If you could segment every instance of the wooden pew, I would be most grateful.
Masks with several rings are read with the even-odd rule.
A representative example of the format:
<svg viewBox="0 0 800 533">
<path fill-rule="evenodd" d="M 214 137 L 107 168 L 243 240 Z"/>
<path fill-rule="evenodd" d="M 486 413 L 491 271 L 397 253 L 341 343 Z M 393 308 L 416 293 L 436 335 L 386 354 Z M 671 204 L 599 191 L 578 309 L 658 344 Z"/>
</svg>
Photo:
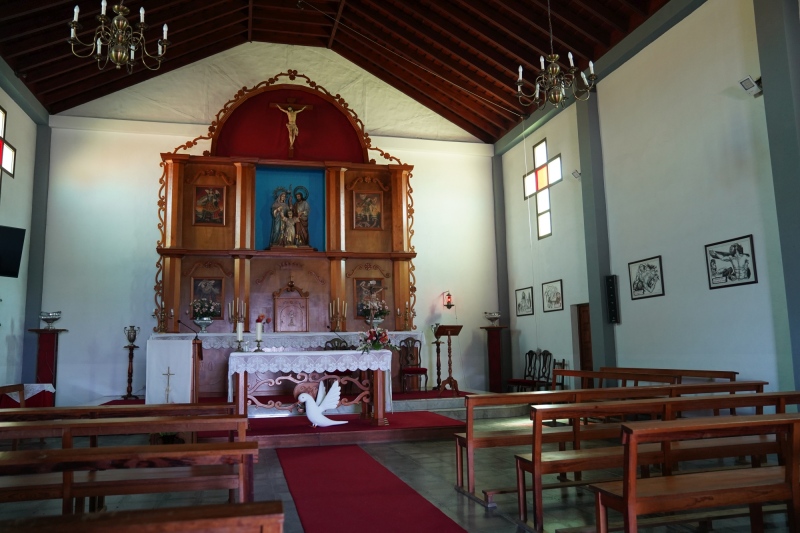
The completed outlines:
<svg viewBox="0 0 800 533">
<path fill-rule="evenodd" d="M 169 445 L 120 446 L 93 448 L 73 448 L 0 452 L 0 502 L 61 498 L 63 514 L 72 514 L 74 498 L 79 501 L 78 509 L 82 512 L 82 502 L 85 497 L 218 489 L 239 490 L 239 502 L 253 501 L 253 457 L 258 454 L 258 444 L 254 442 L 227 442 L 195 444 Z"/>
<path fill-rule="evenodd" d="M 608 532 L 607 507 L 623 513 L 624 529 L 626 533 L 636 533 L 639 515 L 706 509 L 725 506 L 746 505 L 750 507 L 751 530 L 763 531 L 762 505 L 767 502 L 787 501 L 790 531 L 798 531 L 800 519 L 800 414 L 776 414 L 727 417 L 693 418 L 665 421 L 631 422 L 622 425 L 622 439 L 625 450 L 623 480 L 597 484 L 589 486 L 595 492 L 597 532 Z M 786 436 L 787 443 L 783 448 L 782 465 L 745 469 L 707 471 L 687 474 L 637 479 L 637 472 L 640 446 L 650 443 L 671 443 L 684 440 L 752 436 L 762 435 Z"/>
<path fill-rule="evenodd" d="M 630 367 L 601 367 L 599 372 L 632 373 L 651 373 L 675 376 L 680 377 L 682 383 L 682 378 L 693 378 L 711 380 L 718 380 L 735 381 L 739 372 L 733 371 L 709 370 L 681 369 L 648 368 Z"/>
<path fill-rule="evenodd" d="M 680 376 L 661 374 L 653 372 L 642 372 L 636 373 L 632 372 L 594 371 L 588 371 L 564 369 L 554 369 L 552 374 L 552 384 L 551 389 L 556 390 L 558 383 L 563 382 L 563 378 L 570 377 L 580 378 L 581 382 L 580 388 L 604 388 L 606 380 L 615 380 L 620 382 L 620 386 L 624 387 L 628 386 L 629 381 L 633 386 L 639 386 L 640 382 L 675 384 L 680 383 Z"/>
<path fill-rule="evenodd" d="M 279 533 L 283 531 L 284 515 L 281 501 L 276 501 L 230 504 L 220 504 L 186 507 L 132 510 L 64 516 L 51 516 L 20 519 L 0 522 L 0 531 L 24 531 L 28 533 L 51 533 L 55 531 L 62 533 L 106 533 L 110 531 L 117 533 L 185 533 L 201 531 L 205 533 L 229 533 L 233 531 L 258 531 L 262 533 Z"/>
<path fill-rule="evenodd" d="M 542 531 L 543 505 L 542 489 L 581 485 L 578 474 L 583 471 L 622 468 L 624 447 L 611 445 L 598 448 L 581 449 L 581 442 L 596 438 L 590 427 L 580 424 L 580 419 L 586 417 L 633 416 L 646 415 L 663 420 L 671 420 L 686 412 L 731 410 L 753 407 L 760 415 L 764 408 L 772 408 L 777 413 L 785 413 L 786 405 L 800 405 L 800 391 L 754 394 L 720 395 L 569 404 L 532 406 L 533 434 L 531 453 L 516 455 L 518 503 L 520 521 L 526 522 L 527 514 L 525 473 L 532 473 L 534 524 L 537 531 Z M 672 465 L 680 461 L 690 461 L 710 458 L 752 456 L 758 464 L 760 457 L 777 451 L 777 443 L 772 439 L 739 437 L 722 441 L 702 441 L 686 441 L 673 448 L 665 448 L 652 444 L 641 446 L 639 464 L 644 467 L 654 464 L 663 464 L 663 473 L 671 473 Z M 544 422 L 553 418 L 570 419 L 573 432 L 573 450 L 546 452 L 542 450 Z M 575 481 L 544 486 L 542 475 L 563 474 L 576 471 Z M 501 489 L 483 493 L 492 495 L 512 491 Z"/>
<path fill-rule="evenodd" d="M 0 396 L 7 394 L 14 393 L 18 393 L 19 401 L 19 407 L 25 407 L 24 388 L 24 384 L 11 384 L 13 385 L 0 386 Z"/>
<path fill-rule="evenodd" d="M 455 489 L 475 498 L 475 476 L 474 472 L 475 450 L 485 448 L 524 445 L 531 445 L 532 437 L 531 423 L 526 423 L 514 429 L 481 431 L 475 429 L 475 415 L 476 409 L 488 407 L 503 406 L 585 402 L 640 398 L 667 397 L 701 394 L 733 394 L 743 392 L 762 392 L 767 382 L 761 381 L 728 382 L 635 387 L 623 387 L 599 389 L 584 389 L 469 395 L 465 396 L 466 418 L 466 433 L 455 433 L 457 478 Z M 467 486 L 465 491 L 464 485 L 464 456 L 466 452 Z M 552 429 L 553 439 L 557 439 L 557 434 L 566 430 Z"/>
<path fill-rule="evenodd" d="M 26 407 L 0 409 L 0 421 L 26 421 L 72 419 L 91 419 L 154 416 L 223 415 L 235 415 L 236 406 L 232 403 L 214 404 L 199 404 L 164 404 L 148 405 L 144 404 L 130 405 L 112 405 L 65 407 Z"/>
</svg>

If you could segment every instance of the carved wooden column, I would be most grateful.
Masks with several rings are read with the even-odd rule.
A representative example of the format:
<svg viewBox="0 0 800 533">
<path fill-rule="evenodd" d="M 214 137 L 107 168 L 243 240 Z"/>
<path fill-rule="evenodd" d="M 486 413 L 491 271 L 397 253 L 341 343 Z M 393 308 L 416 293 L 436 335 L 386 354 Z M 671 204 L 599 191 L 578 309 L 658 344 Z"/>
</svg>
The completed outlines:
<svg viewBox="0 0 800 533">
<path fill-rule="evenodd" d="M 501 359 L 502 355 L 501 331 L 508 328 L 505 326 L 488 326 L 480 328 L 487 331 L 488 337 L 488 341 L 487 345 L 488 355 L 489 387 L 490 392 L 503 392 Z"/>
<path fill-rule="evenodd" d="M 327 252 L 345 251 L 346 247 L 345 238 L 345 178 L 347 169 L 343 167 L 331 167 L 326 169 L 327 208 L 326 213 L 327 221 Z"/>
</svg>

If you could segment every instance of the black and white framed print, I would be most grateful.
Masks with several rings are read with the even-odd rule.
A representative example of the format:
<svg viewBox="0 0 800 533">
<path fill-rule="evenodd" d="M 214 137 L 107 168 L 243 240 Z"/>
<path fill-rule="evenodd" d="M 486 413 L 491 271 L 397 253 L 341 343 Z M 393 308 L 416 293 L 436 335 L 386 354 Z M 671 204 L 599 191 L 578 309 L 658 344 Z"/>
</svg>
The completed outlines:
<svg viewBox="0 0 800 533">
<path fill-rule="evenodd" d="M 534 311 L 532 295 L 532 287 L 528 287 L 526 288 L 518 289 L 515 291 L 516 299 L 516 316 L 534 315 Z"/>
<path fill-rule="evenodd" d="M 705 245 L 705 257 L 710 289 L 757 283 L 757 276 L 755 256 L 753 250 L 753 234 L 711 244 Z"/>
<path fill-rule="evenodd" d="M 649 258 L 628 263 L 631 295 L 631 299 L 635 300 L 660 296 L 665 295 L 664 288 L 662 260 L 661 255 Z"/>
<path fill-rule="evenodd" d="M 564 309 L 563 302 L 563 296 L 562 279 L 542 283 L 543 311 L 545 312 L 560 311 Z"/>
</svg>

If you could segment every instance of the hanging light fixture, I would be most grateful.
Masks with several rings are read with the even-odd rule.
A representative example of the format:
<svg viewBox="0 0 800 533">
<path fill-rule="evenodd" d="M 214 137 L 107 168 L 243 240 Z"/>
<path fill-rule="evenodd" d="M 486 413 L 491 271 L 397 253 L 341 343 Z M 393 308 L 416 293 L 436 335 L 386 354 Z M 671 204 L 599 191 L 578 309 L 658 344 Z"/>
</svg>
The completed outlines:
<svg viewBox="0 0 800 533">
<path fill-rule="evenodd" d="M 116 15 L 112 20 L 106 16 L 107 0 L 101 0 L 101 11 L 97 18 L 100 24 L 95 31 L 91 43 L 86 43 L 77 38 L 77 31 L 83 27 L 78 22 L 80 7 L 75 5 L 73 19 L 69 24 L 71 29 L 68 41 L 71 45 L 73 54 L 78 57 L 85 58 L 93 56 L 96 60 L 100 70 L 104 69 L 110 60 L 119 69 L 125 66 L 128 73 L 132 73 L 136 60 L 137 54 L 140 54 L 142 66 L 150 70 L 158 70 L 170 43 L 167 39 L 168 26 L 163 24 L 163 38 L 158 40 L 157 47 L 157 54 L 153 55 L 147 52 L 144 31 L 149 27 L 145 24 L 144 7 L 139 10 L 140 19 L 135 31 L 126 17 L 129 13 L 129 9 L 123 5 L 124 0 L 120 0 L 119 4 L 112 6 L 112 10 Z M 80 49 L 76 52 L 76 44 L 83 47 L 89 51 L 82 55 Z M 147 63 L 147 57 L 156 62 L 152 66 Z"/>
<path fill-rule="evenodd" d="M 568 72 L 563 72 L 558 63 L 559 57 L 553 50 L 553 34 L 550 7 L 550 0 L 547 4 L 550 41 L 550 54 L 546 57 L 540 56 L 541 73 L 536 77 L 536 88 L 534 94 L 527 94 L 523 92 L 523 67 L 519 65 L 519 76 L 517 82 L 517 96 L 521 104 L 527 107 L 533 105 L 538 109 L 543 107 L 549 102 L 557 107 L 566 105 L 567 95 L 565 89 L 569 88 L 575 98 L 579 100 L 588 100 L 590 91 L 593 87 L 597 77 L 594 73 L 593 63 L 589 60 L 589 73 L 588 77 L 582 71 L 578 77 L 577 72 L 571 52 L 567 53 L 570 67 Z"/>
</svg>

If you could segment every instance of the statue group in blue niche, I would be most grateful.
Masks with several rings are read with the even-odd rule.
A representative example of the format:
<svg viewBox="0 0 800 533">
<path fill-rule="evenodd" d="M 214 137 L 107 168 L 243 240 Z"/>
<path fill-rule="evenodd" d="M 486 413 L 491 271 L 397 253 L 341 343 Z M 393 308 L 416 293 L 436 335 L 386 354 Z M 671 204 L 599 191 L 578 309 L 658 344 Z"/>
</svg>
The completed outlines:
<svg viewBox="0 0 800 533">
<path fill-rule="evenodd" d="M 309 247 L 309 232 L 308 227 L 310 208 L 308 201 L 309 193 L 307 187 L 297 186 L 292 191 L 291 184 L 288 188 L 279 187 L 274 190 L 274 201 L 271 208 L 272 224 L 272 230 L 270 236 L 270 247 L 285 247 L 290 248 Z"/>
</svg>

